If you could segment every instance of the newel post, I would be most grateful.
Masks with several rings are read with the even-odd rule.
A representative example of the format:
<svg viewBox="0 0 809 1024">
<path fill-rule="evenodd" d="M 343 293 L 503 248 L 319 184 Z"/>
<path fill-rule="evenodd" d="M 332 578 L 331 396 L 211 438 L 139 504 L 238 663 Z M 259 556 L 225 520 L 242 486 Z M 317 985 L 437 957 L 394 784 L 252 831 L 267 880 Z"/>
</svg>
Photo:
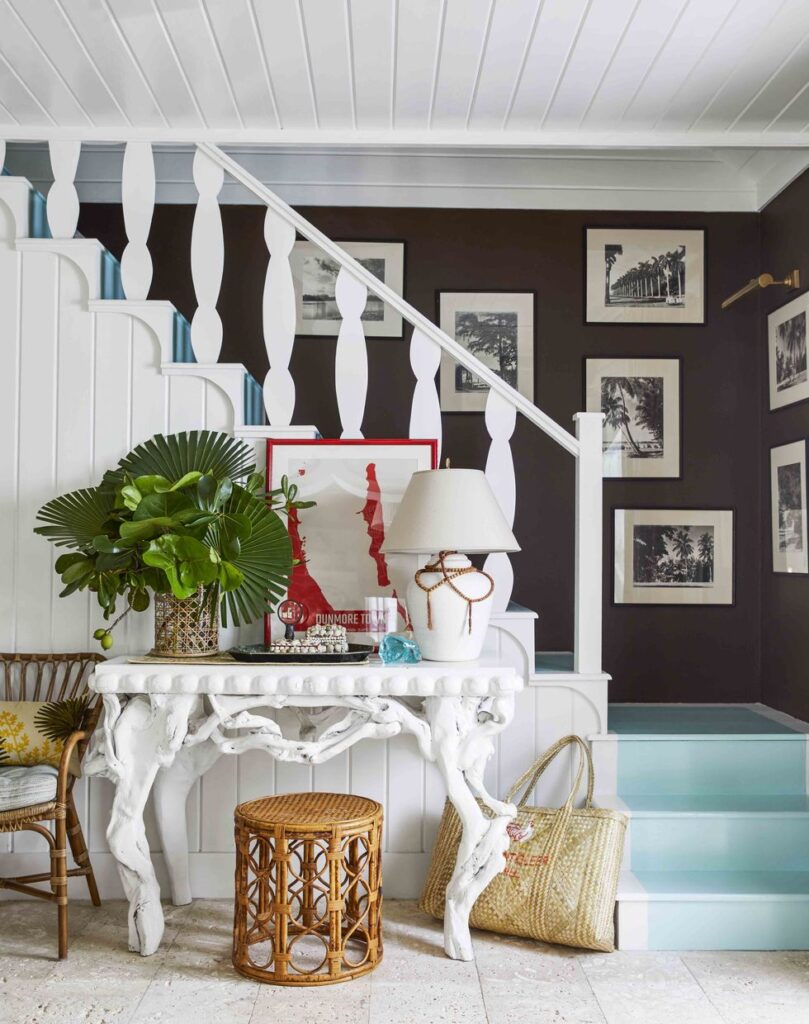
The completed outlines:
<svg viewBox="0 0 809 1024">
<path fill-rule="evenodd" d="M 577 673 L 596 674 L 602 672 L 602 612 L 603 464 L 602 445 L 603 417 L 601 413 L 578 413 L 574 417 L 580 449 L 576 464 L 575 545 L 575 580 L 574 669 Z"/>
</svg>

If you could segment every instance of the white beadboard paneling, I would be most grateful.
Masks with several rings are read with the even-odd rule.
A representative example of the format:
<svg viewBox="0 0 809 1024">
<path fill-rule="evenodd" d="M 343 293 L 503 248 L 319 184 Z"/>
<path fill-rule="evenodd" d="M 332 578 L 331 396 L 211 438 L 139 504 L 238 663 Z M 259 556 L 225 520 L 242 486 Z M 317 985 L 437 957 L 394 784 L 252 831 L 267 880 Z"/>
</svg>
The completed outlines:
<svg viewBox="0 0 809 1024">
<path fill-rule="evenodd" d="M 393 107 L 393 91 L 398 71 L 394 44 L 398 37 L 399 7 L 408 5 L 400 0 L 348 0 L 347 7 L 350 12 L 352 37 L 353 69 L 357 127 L 364 130 L 390 127 Z"/>
<path fill-rule="evenodd" d="M 445 0 L 400 0 L 398 11 L 397 49 L 397 87 L 395 95 L 394 124 L 396 128 L 414 127 L 427 128 L 433 87 L 438 37 L 443 28 L 443 13 Z"/>
<path fill-rule="evenodd" d="M 386 825 L 386 851 L 400 853 L 417 853 L 423 851 L 422 824 L 424 804 L 424 763 L 413 736 L 397 736 L 387 742 L 388 767 L 387 771 L 388 791 L 385 803 Z"/>
<path fill-rule="evenodd" d="M 96 71 L 66 12 L 68 7 L 81 6 L 74 0 L 6 0 L 41 48 L 40 57 L 49 67 L 52 79 L 71 91 L 75 101 L 90 122 L 124 126 L 129 123 L 119 103 L 103 77 Z"/>
<path fill-rule="evenodd" d="M 233 849 L 233 813 L 237 803 L 238 791 L 237 780 L 238 766 L 236 757 L 224 756 L 219 759 L 200 781 L 201 791 L 201 851 L 206 852 L 227 852 Z"/>
<path fill-rule="evenodd" d="M 746 60 L 751 48 L 766 47 L 765 40 L 770 24 L 777 15 L 777 7 L 759 4 L 758 0 L 740 0 L 731 17 L 719 25 L 714 35 L 672 99 L 659 110 L 654 128 L 661 131 L 688 130 L 700 116 L 713 99 L 722 89 L 736 63 Z"/>
<path fill-rule="evenodd" d="M 478 75 L 483 48 L 488 36 L 492 0 L 446 0 L 443 34 L 436 58 L 434 93 L 431 100 L 430 127 L 460 129 L 465 127 Z"/>
<path fill-rule="evenodd" d="M 592 0 L 577 31 L 572 51 L 566 56 L 561 76 L 555 85 L 540 124 L 550 129 L 577 124 L 583 117 L 590 99 L 608 67 L 616 46 L 620 43 L 634 15 L 638 0 Z"/>
<path fill-rule="evenodd" d="M 310 128 L 316 125 L 315 106 L 306 51 L 300 27 L 297 1 L 270 5 L 257 0 L 249 0 L 253 5 L 271 73 L 281 121 L 285 129 L 294 128 Z"/>
<path fill-rule="evenodd" d="M 777 110 L 783 107 L 806 82 L 805 67 L 805 51 L 803 57 L 803 73 L 778 75 L 796 55 L 800 58 L 800 49 L 809 31 L 809 6 L 802 0 L 788 0 L 778 9 L 772 8 L 774 16 L 768 26 L 766 37 L 755 39 L 729 74 L 716 96 L 704 109 L 690 127 L 726 129 L 733 126 L 741 115 L 740 127 L 744 128 L 744 114 L 749 104 L 755 101 L 759 91 L 769 86 L 771 90 L 770 103 Z"/>
<path fill-rule="evenodd" d="M 543 5 L 543 0 L 501 0 L 494 6 L 474 101 L 470 105 L 468 127 L 473 130 L 486 129 L 500 129 L 509 111 L 511 100 L 515 92 L 523 61 L 533 40 L 533 32 Z M 514 27 L 520 25 L 521 31 L 515 34 Z"/>
<path fill-rule="evenodd" d="M 16 234 L 15 219 L 10 209 L 0 202 L 0 338 L 4 339 L 0 349 L 0 413 L 4 442 L 0 447 L 0 508 L 2 512 L 2 529 L 0 533 L 0 564 L 6 567 L 4 585 L 0 587 L 0 647 L 7 651 L 14 650 L 17 607 L 15 596 L 16 564 L 17 506 L 20 483 L 19 444 L 21 347 L 21 317 L 20 302 L 21 280 L 21 257 L 11 248 Z"/>
<path fill-rule="evenodd" d="M 577 34 L 581 22 L 589 6 L 589 0 L 546 0 L 542 8 L 531 45 L 522 68 L 506 126 L 510 129 L 536 129 L 545 113 L 552 98 Z"/>
<path fill-rule="evenodd" d="M 689 6 L 690 0 L 639 0 L 624 27 L 624 31 L 601 78 L 590 96 L 580 123 L 584 125 L 616 123 L 638 93 L 646 91 L 649 78 L 660 61 L 665 60 L 664 47 L 672 36 Z"/>
<path fill-rule="evenodd" d="M 60 266 L 59 322 L 58 332 L 56 425 L 54 458 L 56 474 L 54 493 L 59 494 L 93 485 L 95 481 L 92 474 L 93 432 L 93 406 L 87 399 L 88 383 L 94 379 L 94 333 L 92 319 L 85 306 L 86 286 L 84 275 L 72 261 L 61 259 Z M 52 616 L 51 644 L 54 651 L 70 651 L 80 645 L 83 649 L 94 646 L 89 628 L 90 600 L 87 592 L 74 593 L 67 598 L 60 598 L 61 582 L 54 573 L 51 592 Z M 61 550 L 52 549 L 55 557 Z"/>
<path fill-rule="evenodd" d="M 185 86 L 194 103 L 203 124 L 230 125 L 242 125 L 229 77 L 224 68 L 218 44 L 212 36 L 206 21 L 207 10 L 204 4 L 199 0 L 195 3 L 164 3 L 159 5 L 160 15 L 158 20 L 184 81 Z"/>
<path fill-rule="evenodd" d="M 56 473 L 54 445 L 57 427 L 57 396 L 60 259 L 54 255 L 45 253 L 30 253 L 23 258 L 22 293 L 19 431 L 19 463 L 22 482 L 18 506 L 14 576 L 16 583 L 15 598 L 17 609 L 15 644 L 17 650 L 45 651 L 50 649 L 51 631 L 52 545 L 32 533 L 37 509 L 54 494 Z"/>
<path fill-rule="evenodd" d="M 537 729 L 536 688 L 527 688 L 517 694 L 514 719 L 505 734 L 499 738 L 497 758 L 498 778 L 498 791 L 494 794 L 504 799 L 509 789 L 521 774 L 529 767 L 536 755 L 537 749 L 536 733 Z M 522 792 L 517 798 L 522 798 Z"/>
<path fill-rule="evenodd" d="M 350 57 L 348 29 L 345 0 L 333 0 L 325 3 L 321 0 L 297 0 L 301 11 L 301 31 L 304 36 L 314 91 L 319 126 L 326 128 L 353 127 L 355 119 L 353 112 L 355 101 L 352 77 L 353 67 Z"/>
<path fill-rule="evenodd" d="M 618 112 L 623 127 L 630 129 L 652 128 L 673 100 L 715 37 L 722 32 L 728 17 L 738 5 L 739 0 L 714 0 L 710 5 L 691 0 L 676 23 L 664 46 L 646 75 L 643 85 L 634 95 L 628 107 Z"/>
<path fill-rule="evenodd" d="M 766 130 L 780 122 L 805 126 L 806 120 L 801 111 L 800 100 L 807 95 L 807 62 L 809 58 L 809 36 L 798 40 L 778 71 L 768 78 L 748 104 L 732 123 L 732 128 L 746 131 L 753 130 Z"/>
</svg>

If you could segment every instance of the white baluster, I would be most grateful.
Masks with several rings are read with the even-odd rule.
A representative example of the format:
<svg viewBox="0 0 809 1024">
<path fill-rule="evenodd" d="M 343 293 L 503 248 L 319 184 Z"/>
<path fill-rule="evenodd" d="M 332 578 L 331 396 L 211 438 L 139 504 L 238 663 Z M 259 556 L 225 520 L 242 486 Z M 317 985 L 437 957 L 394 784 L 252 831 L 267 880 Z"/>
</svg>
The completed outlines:
<svg viewBox="0 0 809 1024">
<path fill-rule="evenodd" d="M 264 383 L 264 403 L 270 426 L 287 426 L 291 424 L 295 401 L 295 385 L 289 367 L 295 337 L 296 305 L 292 271 L 289 259 L 295 240 L 295 229 L 274 211 L 267 208 L 264 225 L 264 237 L 270 256 L 263 296 L 263 331 L 269 367 Z"/>
<path fill-rule="evenodd" d="M 54 180 L 47 197 L 47 210 L 48 224 L 53 238 L 73 238 L 76 231 L 79 214 L 79 200 L 74 181 L 81 149 L 81 142 L 71 141 L 49 142 L 50 161 Z"/>
<path fill-rule="evenodd" d="M 516 485 L 513 459 L 510 442 L 516 423 L 516 407 L 490 388 L 485 407 L 485 424 L 491 440 L 486 467 L 486 476 L 497 498 L 505 518 L 511 527 L 514 521 L 516 497 Z M 488 555 L 483 568 L 492 576 L 495 582 L 495 587 L 492 611 L 497 612 L 505 611 L 511 597 L 514 578 L 513 568 L 508 554 L 500 552 Z"/>
<path fill-rule="evenodd" d="M 198 305 L 192 320 L 191 340 L 196 360 L 201 363 L 214 363 L 218 361 L 222 340 L 222 323 L 216 308 L 222 278 L 224 259 L 224 246 L 221 215 L 217 198 L 224 182 L 224 171 L 219 165 L 198 149 L 195 154 L 193 165 L 194 180 L 199 196 L 193 223 L 191 246 L 191 272 Z"/>
<path fill-rule="evenodd" d="M 335 387 L 342 428 L 341 438 L 363 438 L 361 429 L 366 401 L 368 376 L 367 347 L 361 318 L 367 301 L 367 287 L 352 276 L 345 268 L 340 268 L 335 287 L 335 298 L 342 320 L 338 336 L 335 363 Z"/>
<path fill-rule="evenodd" d="M 574 416 L 576 432 L 581 448 L 576 464 L 576 515 L 574 651 L 574 670 L 579 673 L 594 674 L 601 672 L 602 643 L 602 620 L 603 460 L 602 442 L 603 436 L 603 415 L 599 413 L 579 413 Z"/>
<path fill-rule="evenodd" d="M 416 379 L 411 408 L 409 434 L 410 438 L 436 439 L 438 443 L 438 456 L 440 460 L 442 441 L 442 424 L 440 402 L 436 382 L 436 375 L 440 366 L 441 350 L 437 343 L 425 335 L 418 329 L 414 327 L 410 345 L 410 364 Z"/>
<path fill-rule="evenodd" d="M 128 300 L 146 300 L 152 278 L 153 267 L 147 244 L 155 203 L 155 172 L 152 145 L 147 142 L 128 142 L 125 149 L 122 174 L 122 203 L 124 220 L 128 243 L 121 258 L 121 273 L 123 289 Z"/>
</svg>

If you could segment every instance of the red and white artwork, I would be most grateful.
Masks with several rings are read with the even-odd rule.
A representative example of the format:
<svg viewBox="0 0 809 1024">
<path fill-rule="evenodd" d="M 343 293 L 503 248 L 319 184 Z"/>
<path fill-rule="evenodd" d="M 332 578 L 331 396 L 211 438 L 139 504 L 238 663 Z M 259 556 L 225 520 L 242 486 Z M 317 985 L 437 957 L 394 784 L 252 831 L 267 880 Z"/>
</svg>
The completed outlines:
<svg viewBox="0 0 809 1024">
<path fill-rule="evenodd" d="M 418 565 L 418 555 L 386 554 L 382 549 L 387 530 L 413 472 L 437 468 L 437 442 L 433 440 L 350 440 L 269 440 L 267 444 L 267 479 L 272 489 L 280 487 L 283 475 L 298 486 L 298 499 L 317 502 L 314 508 L 290 511 L 288 527 L 296 560 L 287 596 L 303 605 L 306 612 L 300 628 L 316 623 L 342 624 L 351 633 L 367 633 L 369 628 L 366 598 L 372 596 L 397 598 L 399 610 L 399 629 L 406 626 L 406 610 L 401 600 Z M 265 631 L 268 642 L 272 630 L 278 631 L 281 624 L 268 621 Z"/>
</svg>

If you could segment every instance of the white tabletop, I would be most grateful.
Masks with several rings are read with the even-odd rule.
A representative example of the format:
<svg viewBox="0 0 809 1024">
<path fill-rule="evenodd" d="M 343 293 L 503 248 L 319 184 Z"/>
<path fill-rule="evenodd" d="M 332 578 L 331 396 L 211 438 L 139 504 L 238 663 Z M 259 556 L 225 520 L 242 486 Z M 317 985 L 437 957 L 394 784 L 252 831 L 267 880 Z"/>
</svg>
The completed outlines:
<svg viewBox="0 0 809 1024">
<path fill-rule="evenodd" d="M 361 665 L 286 665 L 241 663 L 237 664 L 145 663 L 137 664 L 134 656 L 111 659 L 97 665 L 89 686 L 98 693 L 139 694 L 193 694 L 313 696 L 485 696 L 516 692 L 523 688 L 523 681 L 513 666 L 505 666 L 489 659 L 465 662 L 437 662 L 423 661 L 414 665 L 384 664 L 376 657 Z"/>
</svg>

